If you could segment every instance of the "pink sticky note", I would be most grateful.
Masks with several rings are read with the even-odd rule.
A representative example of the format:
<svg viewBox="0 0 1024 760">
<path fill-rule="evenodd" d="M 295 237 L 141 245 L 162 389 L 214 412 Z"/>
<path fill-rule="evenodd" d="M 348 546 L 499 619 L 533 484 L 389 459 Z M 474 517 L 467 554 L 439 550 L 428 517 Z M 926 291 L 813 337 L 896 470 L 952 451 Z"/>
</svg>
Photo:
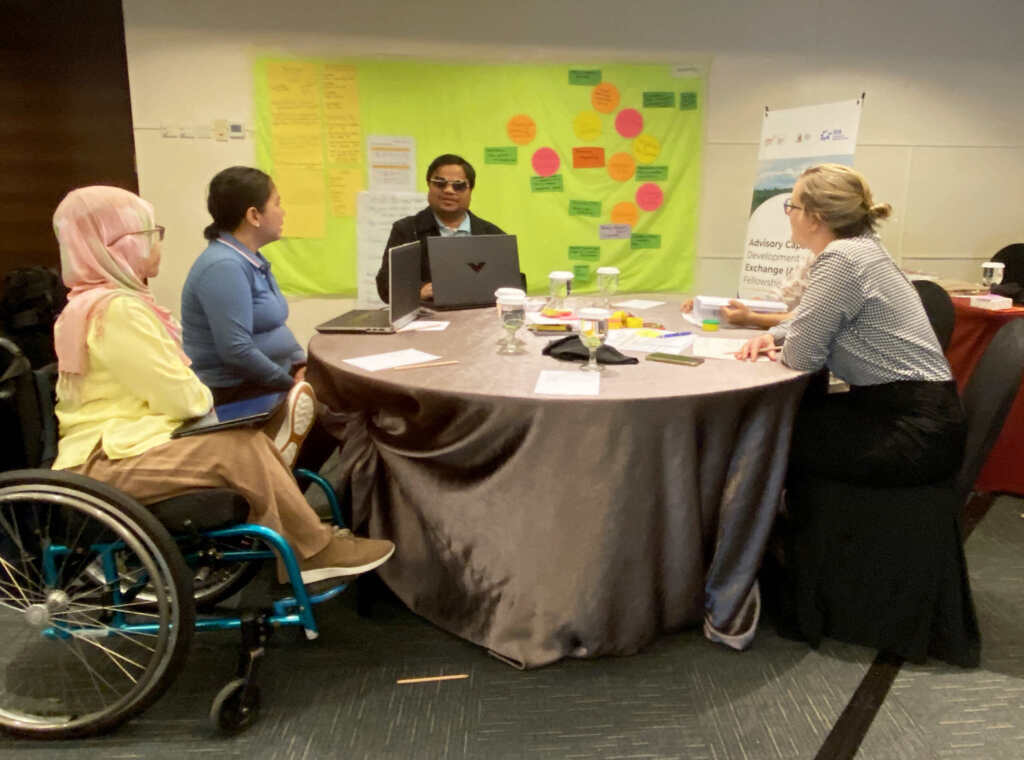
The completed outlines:
<svg viewBox="0 0 1024 760">
<path fill-rule="evenodd" d="M 653 183 L 644 183 L 637 189 L 636 196 L 636 202 L 639 207 L 646 211 L 652 211 L 660 207 L 663 202 L 663 192 L 657 184 Z"/>
<path fill-rule="evenodd" d="M 627 138 L 633 138 L 640 134 L 643 128 L 643 117 L 641 113 L 635 109 L 628 108 L 620 111 L 617 115 L 615 121 L 615 125 L 616 129 L 621 136 Z"/>
<path fill-rule="evenodd" d="M 537 175 L 542 176 L 550 176 L 554 174 L 558 171 L 560 164 L 560 159 L 557 153 L 551 148 L 545 147 L 539 149 L 534 152 L 531 160 L 533 168 Z"/>
</svg>

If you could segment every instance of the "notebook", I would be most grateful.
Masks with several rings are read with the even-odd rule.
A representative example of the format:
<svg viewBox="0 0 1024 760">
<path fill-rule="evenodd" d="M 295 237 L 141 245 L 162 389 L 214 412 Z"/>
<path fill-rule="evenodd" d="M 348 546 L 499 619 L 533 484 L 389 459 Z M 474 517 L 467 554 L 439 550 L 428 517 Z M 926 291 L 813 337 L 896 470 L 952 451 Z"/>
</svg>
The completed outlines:
<svg viewBox="0 0 1024 760">
<path fill-rule="evenodd" d="M 185 422 L 170 434 L 173 439 L 238 427 L 259 425 L 269 419 L 286 400 L 289 391 L 284 391 L 219 405 L 205 415 Z"/>
<path fill-rule="evenodd" d="M 320 333 L 393 333 L 413 320 L 418 315 L 421 268 L 421 245 L 418 240 L 410 243 L 392 247 L 389 251 L 389 304 L 383 309 L 354 309 L 315 327 Z"/>
<path fill-rule="evenodd" d="M 426 242 L 434 297 L 433 307 L 440 310 L 491 306 L 495 304 L 495 291 L 501 287 L 521 287 L 522 280 L 519 266 L 516 235 L 477 235 L 473 236 L 428 237 Z"/>
</svg>

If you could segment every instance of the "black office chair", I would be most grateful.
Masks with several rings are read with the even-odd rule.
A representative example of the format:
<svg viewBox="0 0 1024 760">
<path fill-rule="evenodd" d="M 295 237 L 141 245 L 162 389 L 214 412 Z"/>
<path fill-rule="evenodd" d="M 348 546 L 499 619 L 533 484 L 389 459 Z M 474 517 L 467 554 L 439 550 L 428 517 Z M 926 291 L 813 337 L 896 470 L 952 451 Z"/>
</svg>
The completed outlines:
<svg viewBox="0 0 1024 760">
<path fill-rule="evenodd" d="M 917 291 L 929 320 L 938 339 L 941 348 L 944 352 L 949 344 L 953 332 L 955 317 L 955 313 L 952 301 L 946 290 L 933 281 L 925 280 L 915 280 L 913 284 Z"/>
<path fill-rule="evenodd" d="M 1024 243 L 1015 243 L 1006 246 L 1001 249 L 992 257 L 992 261 L 1003 263 L 1005 267 L 1003 277 L 1003 284 L 1013 283 L 1024 286 Z"/>
<path fill-rule="evenodd" d="M 788 518 L 785 531 L 791 599 L 789 611 L 798 633 L 815 647 L 824 636 L 872 647 L 919 663 L 929 655 L 962 666 L 977 666 L 980 656 L 980 640 L 962 547 L 961 514 L 978 474 L 1005 421 L 1024 375 L 1024 320 L 1015 320 L 1002 327 L 984 352 L 962 396 L 968 427 L 965 456 L 958 474 L 943 481 L 916 487 L 876 488 L 848 484 L 817 477 L 792 478 L 787 485 Z"/>
</svg>

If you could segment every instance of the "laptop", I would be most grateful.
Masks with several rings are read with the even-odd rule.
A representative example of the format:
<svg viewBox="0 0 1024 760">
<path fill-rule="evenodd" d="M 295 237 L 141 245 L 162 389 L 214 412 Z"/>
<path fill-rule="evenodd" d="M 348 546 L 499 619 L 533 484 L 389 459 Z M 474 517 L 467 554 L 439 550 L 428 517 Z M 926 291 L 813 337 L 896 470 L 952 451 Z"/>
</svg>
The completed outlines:
<svg viewBox="0 0 1024 760">
<path fill-rule="evenodd" d="M 259 425 L 269 419 L 286 400 L 289 391 L 283 391 L 219 405 L 203 416 L 185 422 L 170 433 L 173 439 L 239 427 Z"/>
<path fill-rule="evenodd" d="M 483 307 L 495 305 L 495 291 L 501 287 L 522 287 L 517 248 L 517 238 L 513 235 L 477 235 L 473 236 L 428 237 L 426 241 L 433 291 L 433 308 L 441 310 Z"/>
<path fill-rule="evenodd" d="M 418 316 L 421 269 L 421 245 L 418 240 L 389 249 L 389 304 L 383 309 L 354 309 L 319 325 L 315 329 L 321 333 L 394 333 Z"/>
</svg>

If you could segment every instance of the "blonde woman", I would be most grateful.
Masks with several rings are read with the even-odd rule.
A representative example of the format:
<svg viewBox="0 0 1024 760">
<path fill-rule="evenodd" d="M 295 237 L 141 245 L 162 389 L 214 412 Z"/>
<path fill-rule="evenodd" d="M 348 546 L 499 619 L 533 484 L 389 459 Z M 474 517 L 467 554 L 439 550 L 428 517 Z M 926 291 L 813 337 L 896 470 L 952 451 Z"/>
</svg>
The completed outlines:
<svg viewBox="0 0 1024 760">
<path fill-rule="evenodd" d="M 852 168 L 826 163 L 803 172 L 785 205 L 794 243 L 813 252 L 806 290 L 792 317 L 745 344 L 737 357 L 752 360 L 762 351 L 798 370 L 816 371 L 826 367 L 852 387 L 848 394 L 808 394 L 798 414 L 792 446 L 790 472 L 813 474 L 848 482 L 888 486 L 924 484 L 954 475 L 961 462 L 966 431 L 963 414 L 949 366 L 914 288 L 893 261 L 875 233 L 876 223 L 890 216 L 891 206 L 875 203 L 866 179 Z"/>
</svg>

